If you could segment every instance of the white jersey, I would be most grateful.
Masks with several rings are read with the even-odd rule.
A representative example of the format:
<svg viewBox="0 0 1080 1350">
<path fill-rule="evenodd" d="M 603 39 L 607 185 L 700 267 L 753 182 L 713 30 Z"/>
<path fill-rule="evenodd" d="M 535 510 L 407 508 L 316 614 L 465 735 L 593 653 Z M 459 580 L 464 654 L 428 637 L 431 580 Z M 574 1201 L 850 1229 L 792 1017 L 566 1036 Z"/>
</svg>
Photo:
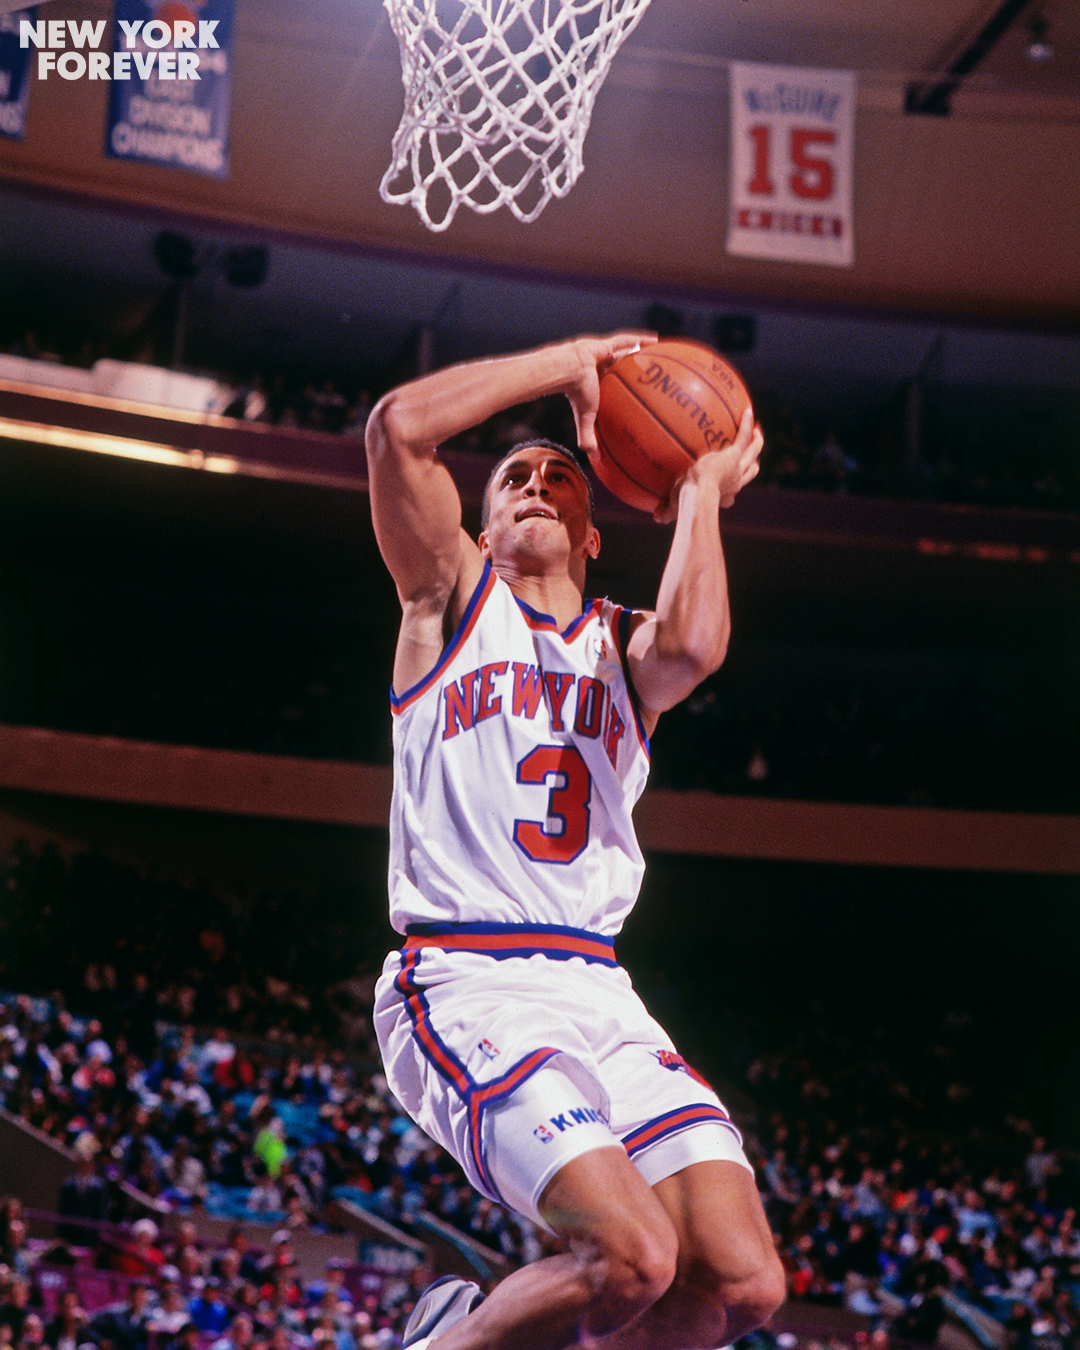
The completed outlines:
<svg viewBox="0 0 1080 1350">
<path fill-rule="evenodd" d="M 390 906 L 392 926 L 402 934 L 418 925 L 454 923 L 558 925 L 611 937 L 617 934 L 636 900 L 645 867 L 631 819 L 648 773 L 648 743 L 624 664 L 631 613 L 605 600 L 592 601 L 563 633 L 551 618 L 530 608 L 486 565 L 460 624 L 432 673 L 391 702 L 394 718 L 394 782 L 390 826 Z"/>
</svg>

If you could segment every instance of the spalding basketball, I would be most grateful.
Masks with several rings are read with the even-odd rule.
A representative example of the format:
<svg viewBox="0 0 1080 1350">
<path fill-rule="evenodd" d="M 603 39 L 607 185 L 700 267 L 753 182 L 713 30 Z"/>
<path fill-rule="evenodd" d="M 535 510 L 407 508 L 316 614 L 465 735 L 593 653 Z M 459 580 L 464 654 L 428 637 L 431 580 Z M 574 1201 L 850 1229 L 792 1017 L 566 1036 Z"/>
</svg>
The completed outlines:
<svg viewBox="0 0 1080 1350">
<path fill-rule="evenodd" d="M 673 486 L 694 460 L 709 451 L 722 449 L 735 439 L 743 412 L 752 400 L 741 377 L 729 362 L 706 344 L 684 339 L 667 339 L 644 347 L 618 361 L 602 376 L 596 425 L 599 458 L 592 464 L 602 483 L 625 503 L 650 512 L 668 500 Z"/>
</svg>

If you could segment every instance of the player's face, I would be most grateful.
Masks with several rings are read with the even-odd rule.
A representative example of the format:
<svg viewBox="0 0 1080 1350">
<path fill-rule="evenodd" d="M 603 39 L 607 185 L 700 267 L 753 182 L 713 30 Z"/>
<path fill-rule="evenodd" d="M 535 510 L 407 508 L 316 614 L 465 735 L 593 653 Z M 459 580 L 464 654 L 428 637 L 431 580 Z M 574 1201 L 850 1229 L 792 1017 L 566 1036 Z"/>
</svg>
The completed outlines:
<svg viewBox="0 0 1080 1350">
<path fill-rule="evenodd" d="M 520 450 L 499 467 L 489 488 L 487 524 L 479 540 L 482 553 L 496 562 L 508 551 L 515 554 L 524 550 L 546 555 L 560 550 L 595 558 L 599 548 L 599 535 L 592 524 L 588 488 L 580 472 L 562 455 L 546 446 L 530 446 Z"/>
</svg>

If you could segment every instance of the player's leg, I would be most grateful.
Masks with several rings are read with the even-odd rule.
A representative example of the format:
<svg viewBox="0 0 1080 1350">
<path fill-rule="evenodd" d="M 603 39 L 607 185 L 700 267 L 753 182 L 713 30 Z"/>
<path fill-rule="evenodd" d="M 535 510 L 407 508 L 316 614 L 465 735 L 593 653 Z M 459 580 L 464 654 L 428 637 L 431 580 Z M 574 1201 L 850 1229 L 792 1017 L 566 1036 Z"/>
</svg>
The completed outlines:
<svg viewBox="0 0 1080 1350">
<path fill-rule="evenodd" d="M 619 1004 L 611 1043 L 597 1045 L 601 1081 L 611 1102 L 610 1127 L 670 1218 L 677 1242 L 676 1275 L 663 1297 L 635 1322 L 601 1343 L 612 1350 L 697 1350 L 726 1345 L 766 1321 L 785 1296 L 785 1280 L 741 1137 L 715 1090 L 686 1062 L 631 988 L 611 995 Z"/>
<path fill-rule="evenodd" d="M 633 1323 L 601 1341 L 604 1350 L 700 1350 L 729 1344 L 765 1322 L 785 1298 L 785 1279 L 751 1171 L 732 1161 L 697 1162 L 676 1174 L 655 1183 L 653 1190 L 671 1219 L 678 1243 L 676 1274 L 665 1294 Z"/>
<path fill-rule="evenodd" d="M 676 1228 L 665 1207 L 618 1146 L 582 1153 L 564 1165 L 544 1189 L 538 1207 L 542 1219 L 569 1245 L 569 1253 L 541 1260 L 510 1274 L 477 1309 L 444 1333 L 434 1335 L 422 1350 L 560 1350 L 597 1341 L 640 1315 L 665 1293 L 677 1271 Z"/>
</svg>

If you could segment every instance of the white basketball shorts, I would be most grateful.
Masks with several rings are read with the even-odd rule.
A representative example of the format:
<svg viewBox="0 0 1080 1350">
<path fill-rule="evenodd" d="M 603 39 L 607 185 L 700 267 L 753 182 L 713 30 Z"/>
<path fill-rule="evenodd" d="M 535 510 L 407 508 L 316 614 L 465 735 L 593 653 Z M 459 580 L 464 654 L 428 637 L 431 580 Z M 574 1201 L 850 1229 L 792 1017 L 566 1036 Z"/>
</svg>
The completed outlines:
<svg viewBox="0 0 1080 1350">
<path fill-rule="evenodd" d="M 612 940 L 565 927 L 488 924 L 431 924 L 410 929 L 403 949 L 389 954 L 376 989 L 375 1026 L 391 1091 L 422 1129 L 456 1158 L 477 1190 L 542 1224 L 537 1203 L 547 1183 L 570 1159 L 600 1147 L 621 1147 L 651 1185 L 698 1161 L 729 1160 L 750 1170 L 739 1134 L 712 1087 L 686 1064 L 663 1029 L 649 1014 L 614 958 Z"/>
</svg>

